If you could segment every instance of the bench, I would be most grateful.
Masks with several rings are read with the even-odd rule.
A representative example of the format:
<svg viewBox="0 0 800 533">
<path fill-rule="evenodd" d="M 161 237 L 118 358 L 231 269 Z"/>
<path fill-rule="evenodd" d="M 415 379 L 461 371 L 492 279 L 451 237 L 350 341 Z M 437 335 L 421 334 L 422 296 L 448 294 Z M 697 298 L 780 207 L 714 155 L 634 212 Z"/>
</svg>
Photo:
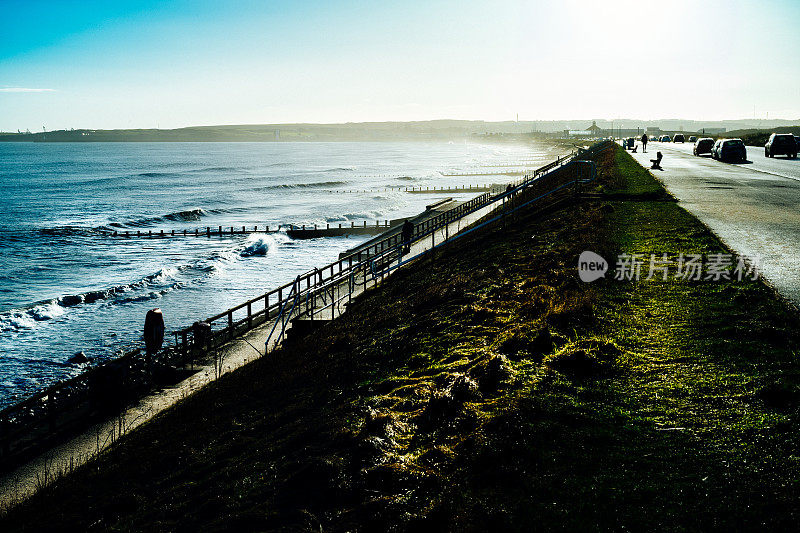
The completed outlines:
<svg viewBox="0 0 800 533">
<path fill-rule="evenodd" d="M 652 164 L 651 169 L 662 170 L 663 170 L 660 165 L 660 163 L 663 157 L 662 153 L 659 151 L 657 155 L 656 159 L 652 159 L 650 160 Z"/>
</svg>

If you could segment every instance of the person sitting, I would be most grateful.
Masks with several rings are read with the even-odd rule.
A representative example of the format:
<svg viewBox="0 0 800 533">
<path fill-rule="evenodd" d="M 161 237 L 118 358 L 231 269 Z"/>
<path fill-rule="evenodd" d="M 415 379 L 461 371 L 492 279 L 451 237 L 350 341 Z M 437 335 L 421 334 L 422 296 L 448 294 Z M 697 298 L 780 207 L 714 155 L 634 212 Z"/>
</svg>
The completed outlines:
<svg viewBox="0 0 800 533">
<path fill-rule="evenodd" d="M 657 155 L 656 159 L 651 159 L 651 163 L 652 163 L 651 169 L 662 170 L 663 170 L 660 165 L 662 158 L 663 157 L 661 152 L 659 151 Z"/>
</svg>

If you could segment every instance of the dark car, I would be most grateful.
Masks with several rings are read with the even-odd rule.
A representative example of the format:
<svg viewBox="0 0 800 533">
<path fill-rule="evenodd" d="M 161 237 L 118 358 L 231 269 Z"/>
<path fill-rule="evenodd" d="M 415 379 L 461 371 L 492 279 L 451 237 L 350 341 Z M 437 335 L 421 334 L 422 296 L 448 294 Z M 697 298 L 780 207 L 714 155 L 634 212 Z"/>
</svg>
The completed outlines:
<svg viewBox="0 0 800 533">
<path fill-rule="evenodd" d="M 746 161 L 746 147 L 741 139 L 735 138 L 737 139 L 718 139 L 711 150 L 712 158 L 722 161 L 738 161 L 742 162 Z"/>
<path fill-rule="evenodd" d="M 690 136 L 688 140 L 688 142 L 695 142 L 697 141 L 697 137 L 695 136 Z"/>
<path fill-rule="evenodd" d="M 677 142 L 683 143 L 685 142 L 685 138 L 683 134 L 675 134 L 673 140 L 674 143 L 679 143 Z"/>
<path fill-rule="evenodd" d="M 693 149 L 693 155 L 698 156 L 704 154 L 711 154 L 714 143 L 714 139 L 710 138 L 701 138 L 695 142 Z"/>
<path fill-rule="evenodd" d="M 797 157 L 798 149 L 797 142 L 793 134 L 782 134 L 772 133 L 765 145 L 765 157 L 774 157 L 777 155 L 786 155 L 790 158 L 794 158 Z"/>
<path fill-rule="evenodd" d="M 671 142 L 671 139 L 669 135 L 664 135 L 658 140 L 661 142 Z"/>
</svg>

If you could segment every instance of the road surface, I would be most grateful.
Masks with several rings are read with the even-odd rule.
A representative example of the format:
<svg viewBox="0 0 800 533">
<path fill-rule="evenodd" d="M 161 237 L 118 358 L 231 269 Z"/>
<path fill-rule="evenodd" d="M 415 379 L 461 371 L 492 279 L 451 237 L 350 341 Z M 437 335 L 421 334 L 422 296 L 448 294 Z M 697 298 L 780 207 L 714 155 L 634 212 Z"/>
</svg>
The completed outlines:
<svg viewBox="0 0 800 533">
<path fill-rule="evenodd" d="M 641 143 L 633 157 L 647 168 L 658 150 L 663 154 L 662 171 L 652 171 L 678 200 L 682 206 L 702 221 L 734 251 L 741 255 L 761 257 L 761 273 L 782 295 L 800 308 L 800 159 L 789 160 L 784 156 L 766 159 L 763 147 L 747 147 L 748 162 L 737 164 L 724 163 L 713 160 L 708 156 L 697 157 L 692 155 L 692 143 L 681 144 L 649 142 L 646 153 L 642 153 Z"/>
</svg>

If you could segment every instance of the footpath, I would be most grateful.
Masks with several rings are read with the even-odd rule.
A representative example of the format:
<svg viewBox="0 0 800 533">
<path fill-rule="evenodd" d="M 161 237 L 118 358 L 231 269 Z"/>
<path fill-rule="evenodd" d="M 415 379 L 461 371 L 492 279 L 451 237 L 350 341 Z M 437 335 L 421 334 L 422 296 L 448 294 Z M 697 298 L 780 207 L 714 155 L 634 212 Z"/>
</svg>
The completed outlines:
<svg viewBox="0 0 800 533">
<path fill-rule="evenodd" d="M 671 197 L 654 177 L 616 146 L 596 157 L 600 183 L 583 201 L 544 212 L 519 214 L 516 224 L 474 232 L 424 260 L 409 265 L 355 300 L 340 318 L 220 378 L 126 436 L 96 459 L 40 491 L 0 520 L 2 531 L 96 530 L 511 530 L 793 530 L 800 516 L 800 462 L 795 441 L 800 425 L 800 319 L 763 281 L 745 275 L 738 280 L 732 266 L 716 277 L 711 257 L 733 253 Z M 579 280 L 577 259 L 588 250 L 608 260 L 606 275 L 590 283 Z M 678 276 L 681 255 L 700 255 L 700 279 Z M 639 274 L 624 265 L 630 257 L 641 258 Z"/>
</svg>

